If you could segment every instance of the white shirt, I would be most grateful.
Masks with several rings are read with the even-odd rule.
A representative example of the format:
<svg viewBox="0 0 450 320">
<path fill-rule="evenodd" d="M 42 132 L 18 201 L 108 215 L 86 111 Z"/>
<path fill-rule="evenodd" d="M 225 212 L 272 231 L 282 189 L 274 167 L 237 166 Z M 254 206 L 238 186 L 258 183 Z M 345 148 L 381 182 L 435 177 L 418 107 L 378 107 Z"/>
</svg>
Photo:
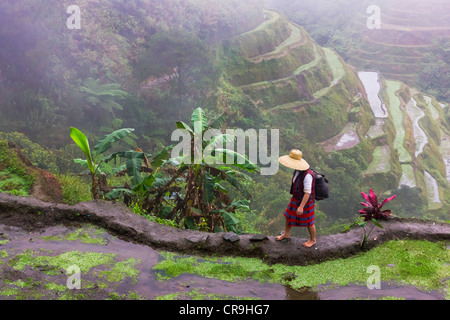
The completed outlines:
<svg viewBox="0 0 450 320">
<path fill-rule="evenodd" d="M 311 194 L 312 188 L 312 184 L 313 178 L 311 174 L 307 174 L 304 179 L 303 184 L 304 188 L 303 192 Z M 292 181 L 295 182 L 299 174 L 299 170 L 298 172 L 297 170 L 294 176 Z"/>
</svg>

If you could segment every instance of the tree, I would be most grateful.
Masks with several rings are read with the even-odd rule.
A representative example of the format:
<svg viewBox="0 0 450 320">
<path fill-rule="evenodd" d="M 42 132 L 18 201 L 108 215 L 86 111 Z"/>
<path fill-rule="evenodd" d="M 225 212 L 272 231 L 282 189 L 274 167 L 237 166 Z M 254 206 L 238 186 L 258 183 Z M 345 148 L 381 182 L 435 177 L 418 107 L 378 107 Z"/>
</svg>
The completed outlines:
<svg viewBox="0 0 450 320">
<path fill-rule="evenodd" d="M 97 107 L 102 109 L 106 111 L 110 114 L 115 118 L 114 110 L 123 110 L 123 107 L 116 101 L 125 99 L 128 95 L 128 93 L 120 89 L 121 85 L 113 83 L 105 84 L 100 84 L 98 79 L 88 78 L 84 83 L 84 85 L 79 87 L 80 91 L 86 94 L 86 100 L 91 107 Z"/>
</svg>

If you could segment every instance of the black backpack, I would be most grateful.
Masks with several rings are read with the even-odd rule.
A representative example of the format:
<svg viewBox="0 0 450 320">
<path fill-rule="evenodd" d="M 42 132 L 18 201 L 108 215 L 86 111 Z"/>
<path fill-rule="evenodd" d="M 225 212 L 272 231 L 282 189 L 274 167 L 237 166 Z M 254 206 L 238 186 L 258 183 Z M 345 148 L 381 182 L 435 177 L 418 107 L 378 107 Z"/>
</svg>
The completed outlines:
<svg viewBox="0 0 450 320">
<path fill-rule="evenodd" d="M 315 193 L 315 200 L 318 201 L 326 199 L 329 197 L 329 193 L 328 180 L 325 176 L 324 174 L 321 174 L 316 171 L 312 169 L 310 170 L 313 171 L 315 179 L 315 189 L 314 187 Z"/>
</svg>

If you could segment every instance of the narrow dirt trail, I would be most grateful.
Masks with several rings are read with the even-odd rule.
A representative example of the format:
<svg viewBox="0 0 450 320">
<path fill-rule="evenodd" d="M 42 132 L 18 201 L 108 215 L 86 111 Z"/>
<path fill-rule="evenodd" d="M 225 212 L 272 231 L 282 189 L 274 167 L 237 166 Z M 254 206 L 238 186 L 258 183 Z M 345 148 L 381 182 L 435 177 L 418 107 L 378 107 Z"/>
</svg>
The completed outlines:
<svg viewBox="0 0 450 320">
<path fill-rule="evenodd" d="M 17 197 L 12 195 L 0 193 L 0 219 L 4 225 L 19 226 L 23 229 L 32 231 L 43 230 L 49 227 L 66 223 L 88 223 L 104 229 L 124 239 L 163 250 L 202 255 L 212 255 L 255 257 L 260 258 L 270 263 L 282 263 L 290 265 L 304 265 L 321 262 L 333 259 L 349 257 L 362 252 L 360 245 L 364 231 L 360 228 L 353 228 L 344 233 L 322 236 L 318 237 L 316 245 L 312 248 L 306 248 L 301 245 L 306 239 L 293 238 L 287 243 L 281 243 L 275 240 L 275 236 L 268 236 L 256 241 L 254 234 L 244 234 L 239 236 L 239 241 L 231 242 L 224 239 L 224 233 L 207 233 L 198 231 L 179 229 L 151 222 L 144 218 L 131 212 L 128 208 L 120 204 L 103 201 L 93 201 L 71 206 L 44 202 L 30 197 Z M 418 219 L 394 219 L 382 222 L 384 229 L 373 229 L 372 235 L 374 240 L 368 242 L 368 249 L 393 239 L 419 239 L 433 241 L 450 240 L 450 224 Z"/>
</svg>

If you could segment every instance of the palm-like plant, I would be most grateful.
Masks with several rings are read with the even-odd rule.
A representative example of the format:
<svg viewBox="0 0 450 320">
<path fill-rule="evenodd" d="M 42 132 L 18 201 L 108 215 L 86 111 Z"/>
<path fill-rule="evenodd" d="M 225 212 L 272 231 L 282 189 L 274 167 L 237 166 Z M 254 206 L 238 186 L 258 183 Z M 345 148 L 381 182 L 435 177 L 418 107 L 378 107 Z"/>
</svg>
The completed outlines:
<svg viewBox="0 0 450 320">
<path fill-rule="evenodd" d="M 126 201 L 126 204 L 132 207 L 137 206 L 141 210 L 147 211 L 147 204 L 149 200 L 150 194 L 163 184 L 170 180 L 159 175 L 158 172 L 165 163 L 169 155 L 169 151 L 172 146 L 168 146 L 158 153 L 152 158 L 150 154 L 144 153 L 140 148 L 136 148 L 135 150 L 116 152 L 105 158 L 105 162 L 108 162 L 117 158 L 123 158 L 126 160 L 125 169 L 118 173 L 119 176 L 126 172 L 130 180 L 130 185 L 126 184 L 123 186 L 114 188 L 105 196 L 110 199 L 116 199 L 122 196 L 130 201 Z"/>
<path fill-rule="evenodd" d="M 204 134 L 209 129 L 216 129 L 223 124 L 224 115 L 209 123 L 205 113 L 200 107 L 192 112 L 191 121 L 192 127 L 181 121 L 176 123 L 177 128 L 189 133 L 191 138 L 190 156 L 185 155 L 177 159 L 168 159 L 178 167 L 177 173 L 165 186 L 161 188 L 151 202 L 149 208 L 153 212 L 157 212 L 162 198 L 173 185 L 181 182 L 184 186 L 184 192 L 177 193 L 175 197 L 175 205 L 166 218 L 179 220 L 184 219 L 187 227 L 194 228 L 196 222 L 207 221 L 209 231 L 218 226 L 228 230 L 233 230 L 237 222 L 233 214 L 236 208 L 246 208 L 246 201 L 232 201 L 227 194 L 228 190 L 224 184 L 226 182 L 241 192 L 244 197 L 248 199 L 250 195 L 239 181 L 240 179 L 251 180 L 249 176 L 238 169 L 242 169 L 248 172 L 260 171 L 258 166 L 250 162 L 246 156 L 222 147 L 227 141 L 234 140 L 236 136 L 225 134 L 218 134 L 207 140 Z M 228 158 L 235 160 L 228 165 L 218 164 L 213 160 L 218 160 L 222 163 L 226 163 Z"/>
<path fill-rule="evenodd" d="M 82 165 L 89 170 L 92 182 L 92 187 L 91 191 L 94 200 L 99 198 L 97 174 L 101 173 L 100 166 L 104 161 L 104 153 L 112 147 L 112 144 L 120 140 L 135 130 L 134 129 L 126 128 L 117 130 L 107 135 L 97 143 L 92 151 L 90 147 L 89 142 L 85 134 L 78 129 L 71 126 L 70 131 L 70 135 L 74 142 L 78 145 L 85 155 L 87 159 L 74 159 L 74 162 Z"/>
<path fill-rule="evenodd" d="M 87 102 L 94 106 L 99 106 L 109 112 L 114 114 L 114 110 L 123 110 L 123 108 L 120 104 L 116 102 L 118 99 L 122 100 L 128 96 L 128 93 L 120 89 L 122 87 L 118 84 L 113 83 L 105 84 L 100 84 L 98 79 L 88 78 L 84 83 L 84 85 L 79 87 L 80 91 L 87 94 Z"/>
<path fill-rule="evenodd" d="M 378 198 L 371 188 L 369 194 L 362 192 L 361 193 L 366 202 L 360 202 L 365 208 L 358 211 L 360 217 L 364 218 L 364 221 L 358 224 L 364 229 L 364 237 L 361 245 L 364 247 L 370 234 L 375 226 L 382 228 L 384 227 L 377 220 L 388 220 L 391 215 L 391 210 L 386 210 L 382 211 L 382 207 L 388 202 L 394 199 L 396 195 L 386 199 L 382 202 L 378 204 Z M 373 221 L 373 226 L 367 234 L 365 227 L 369 221 Z"/>
</svg>

